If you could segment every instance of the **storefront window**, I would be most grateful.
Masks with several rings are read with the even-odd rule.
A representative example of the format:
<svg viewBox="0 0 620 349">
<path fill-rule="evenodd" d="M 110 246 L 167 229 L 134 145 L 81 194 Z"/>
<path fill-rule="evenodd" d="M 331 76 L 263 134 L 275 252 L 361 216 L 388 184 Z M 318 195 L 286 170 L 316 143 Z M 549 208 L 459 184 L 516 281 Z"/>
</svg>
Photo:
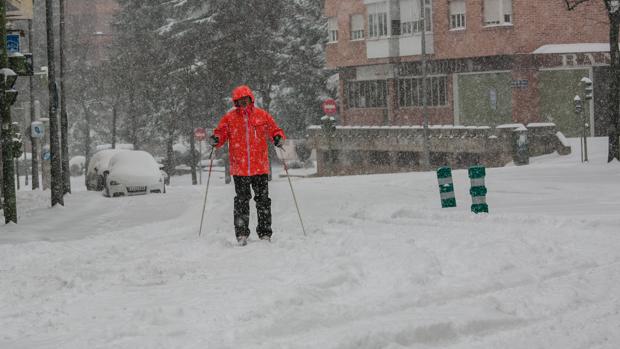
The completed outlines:
<svg viewBox="0 0 620 349">
<path fill-rule="evenodd" d="M 387 80 L 371 80 L 369 81 L 349 81 L 347 85 L 348 99 L 348 108 L 382 108 L 387 107 Z"/>
<path fill-rule="evenodd" d="M 422 77 L 413 77 L 411 78 L 407 78 L 399 79 L 399 84 L 398 93 L 400 107 L 418 107 L 423 105 L 422 100 L 423 96 L 422 91 Z M 447 106 L 447 76 L 431 76 L 427 78 L 426 85 L 426 102 L 427 106 Z"/>
</svg>

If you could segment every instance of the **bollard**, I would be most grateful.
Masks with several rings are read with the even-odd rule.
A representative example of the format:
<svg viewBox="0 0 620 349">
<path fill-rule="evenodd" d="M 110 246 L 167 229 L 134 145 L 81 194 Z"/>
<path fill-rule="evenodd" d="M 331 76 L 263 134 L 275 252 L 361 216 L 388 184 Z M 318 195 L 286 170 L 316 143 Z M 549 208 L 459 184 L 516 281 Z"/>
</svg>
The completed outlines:
<svg viewBox="0 0 620 349">
<path fill-rule="evenodd" d="M 474 166 L 469 168 L 469 177 L 471 181 L 471 185 L 470 194 L 472 196 L 472 200 L 471 211 L 476 214 L 484 212 L 488 213 L 488 204 L 486 203 L 486 199 L 487 189 L 485 185 L 485 167 L 481 166 Z"/>
<path fill-rule="evenodd" d="M 439 186 L 442 208 L 456 207 L 456 201 L 454 192 L 454 188 L 451 171 L 451 167 L 442 167 L 437 170 L 437 175 Z"/>
</svg>

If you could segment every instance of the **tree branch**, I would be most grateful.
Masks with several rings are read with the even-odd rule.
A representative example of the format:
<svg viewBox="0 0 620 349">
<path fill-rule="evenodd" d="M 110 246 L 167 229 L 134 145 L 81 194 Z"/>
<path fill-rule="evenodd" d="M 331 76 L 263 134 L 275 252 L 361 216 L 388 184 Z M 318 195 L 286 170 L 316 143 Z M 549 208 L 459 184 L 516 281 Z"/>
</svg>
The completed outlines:
<svg viewBox="0 0 620 349">
<path fill-rule="evenodd" d="M 574 9 L 579 5 L 582 3 L 590 1 L 588 0 L 564 0 L 564 1 L 566 4 L 567 8 L 569 11 Z"/>
</svg>

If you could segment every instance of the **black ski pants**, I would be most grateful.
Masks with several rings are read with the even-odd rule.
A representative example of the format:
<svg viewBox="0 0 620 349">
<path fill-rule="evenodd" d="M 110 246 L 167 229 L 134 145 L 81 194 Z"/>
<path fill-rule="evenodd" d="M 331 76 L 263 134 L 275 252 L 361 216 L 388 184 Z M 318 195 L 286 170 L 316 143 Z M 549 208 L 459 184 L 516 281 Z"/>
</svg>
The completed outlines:
<svg viewBox="0 0 620 349">
<path fill-rule="evenodd" d="M 251 189 L 253 190 L 257 213 L 258 223 L 256 230 L 259 237 L 271 237 L 272 233 L 271 224 L 272 219 L 271 214 L 271 201 L 268 190 L 268 174 L 263 175 L 247 176 L 234 176 L 234 181 L 236 196 L 234 199 L 234 219 L 235 233 L 237 237 L 246 236 L 250 236 L 249 223 L 249 202 L 251 198 Z"/>
</svg>

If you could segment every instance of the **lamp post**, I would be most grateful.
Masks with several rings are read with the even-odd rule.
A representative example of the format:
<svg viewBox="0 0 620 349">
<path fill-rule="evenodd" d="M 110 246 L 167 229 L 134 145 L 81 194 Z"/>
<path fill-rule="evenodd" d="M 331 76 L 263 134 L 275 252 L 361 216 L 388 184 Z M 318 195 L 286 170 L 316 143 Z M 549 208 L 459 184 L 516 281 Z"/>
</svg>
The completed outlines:
<svg viewBox="0 0 620 349">
<path fill-rule="evenodd" d="M 585 153 L 584 162 L 588 162 L 587 142 L 587 138 L 589 133 L 590 127 L 589 123 L 586 117 L 586 113 L 583 111 L 583 118 L 582 122 L 583 126 L 583 133 L 584 155 Z M 586 102 L 590 101 L 591 104 L 593 97 L 593 83 L 591 79 L 587 77 L 583 77 L 581 80 L 584 86 L 584 96 Z"/>
<path fill-rule="evenodd" d="M 587 132 L 587 127 L 584 127 L 584 132 L 582 136 L 580 144 L 581 148 L 581 162 L 588 162 L 586 132 Z M 583 119 L 583 115 L 584 105 L 579 95 L 574 96 L 574 106 L 576 115 L 578 119 Z M 588 124 L 584 122 L 584 126 L 587 126 Z"/>
</svg>

